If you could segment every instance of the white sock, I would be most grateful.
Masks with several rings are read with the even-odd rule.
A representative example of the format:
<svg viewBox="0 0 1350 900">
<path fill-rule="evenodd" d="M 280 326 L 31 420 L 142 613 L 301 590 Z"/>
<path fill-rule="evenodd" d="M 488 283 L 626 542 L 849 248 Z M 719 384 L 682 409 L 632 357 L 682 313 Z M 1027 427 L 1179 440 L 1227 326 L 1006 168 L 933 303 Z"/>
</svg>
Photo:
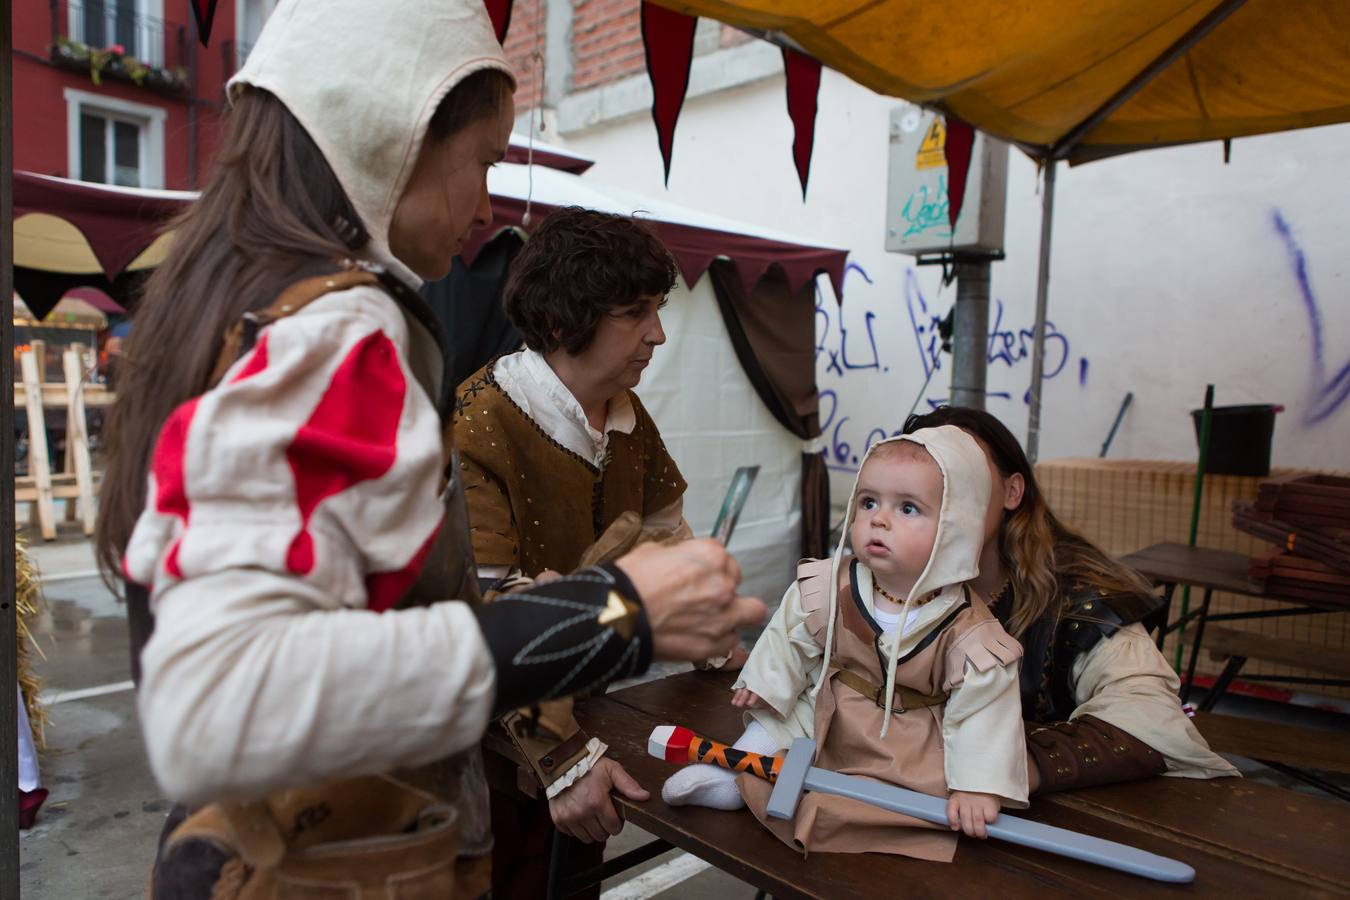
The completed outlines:
<svg viewBox="0 0 1350 900">
<path fill-rule="evenodd" d="M 725 810 L 737 810 L 745 805 L 735 784 L 737 773 L 711 764 L 696 764 L 685 767 L 666 780 L 662 788 L 662 798 L 669 806 L 693 805 Z M 772 755 L 779 750 L 777 743 L 763 726 L 753 720 L 733 746 L 737 749 Z"/>
</svg>

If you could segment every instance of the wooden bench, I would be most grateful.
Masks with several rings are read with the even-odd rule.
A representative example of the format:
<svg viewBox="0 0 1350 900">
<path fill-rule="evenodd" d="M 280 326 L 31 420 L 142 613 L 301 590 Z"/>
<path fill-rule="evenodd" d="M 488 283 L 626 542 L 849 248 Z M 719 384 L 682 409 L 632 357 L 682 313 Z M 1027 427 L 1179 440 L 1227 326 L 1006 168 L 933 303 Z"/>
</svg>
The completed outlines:
<svg viewBox="0 0 1350 900">
<path fill-rule="evenodd" d="M 1311 773 L 1308 769 L 1350 773 L 1350 735 L 1200 712 L 1195 723 L 1214 750 L 1248 757 L 1345 800 L 1350 800 L 1350 792 Z M 1212 658 L 1228 660 L 1211 691 L 1211 697 L 1221 696 L 1249 658 L 1324 672 L 1341 679 L 1350 678 L 1350 661 L 1341 649 L 1323 646 L 1236 629 L 1211 626 L 1205 634 L 1205 645 Z"/>
<path fill-rule="evenodd" d="M 1161 542 L 1122 558 L 1123 562 L 1163 587 L 1166 602 L 1159 620 L 1169 617 L 1172 594 L 1178 584 L 1200 587 L 1205 592 L 1199 606 L 1159 629 L 1158 643 L 1161 650 L 1164 635 L 1194 621 L 1195 627 L 1189 662 L 1182 683 L 1182 700 L 1188 699 L 1202 645 L 1213 656 L 1228 661 L 1199 708 L 1210 712 L 1250 657 L 1315 672 L 1320 676 L 1248 674 L 1249 680 L 1339 686 L 1350 686 L 1350 659 L 1342 648 L 1328 647 L 1222 626 L 1223 622 L 1324 614 L 1350 611 L 1350 596 L 1328 595 L 1317 600 L 1289 597 L 1270 591 L 1249 577 L 1247 556 L 1232 552 Z M 1210 610 L 1212 596 L 1216 590 L 1283 604 L 1279 608 L 1214 614 Z"/>
<path fill-rule="evenodd" d="M 1237 629 L 1210 625 L 1205 636 L 1205 648 L 1213 659 L 1240 659 L 1255 658 L 1284 665 L 1311 669 L 1350 679 L 1350 657 L 1340 648 L 1329 647 Z"/>
<path fill-rule="evenodd" d="M 1215 752 L 1237 755 L 1262 762 L 1346 774 L 1350 774 L 1350 731 L 1337 732 L 1212 713 L 1199 712 L 1192 721 Z"/>
</svg>

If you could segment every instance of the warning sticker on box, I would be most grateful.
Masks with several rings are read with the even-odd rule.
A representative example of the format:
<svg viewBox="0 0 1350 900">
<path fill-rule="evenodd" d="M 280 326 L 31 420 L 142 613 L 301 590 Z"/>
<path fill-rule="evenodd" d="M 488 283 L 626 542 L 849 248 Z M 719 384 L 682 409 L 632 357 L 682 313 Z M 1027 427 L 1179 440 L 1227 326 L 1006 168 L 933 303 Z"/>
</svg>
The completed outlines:
<svg viewBox="0 0 1350 900">
<path fill-rule="evenodd" d="M 915 170 L 921 170 L 931 168 L 941 168 L 946 167 L 947 163 L 945 155 L 945 140 L 946 136 L 945 119 L 939 116 L 934 119 L 915 155 Z"/>
</svg>

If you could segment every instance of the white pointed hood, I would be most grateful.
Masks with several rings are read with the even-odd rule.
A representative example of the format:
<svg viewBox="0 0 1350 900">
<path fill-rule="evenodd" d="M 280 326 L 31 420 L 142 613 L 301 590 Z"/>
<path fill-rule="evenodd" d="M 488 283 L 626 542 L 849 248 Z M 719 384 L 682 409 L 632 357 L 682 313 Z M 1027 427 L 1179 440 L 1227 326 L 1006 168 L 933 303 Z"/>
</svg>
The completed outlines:
<svg viewBox="0 0 1350 900">
<path fill-rule="evenodd" d="M 986 456 L 974 438 L 956 426 L 945 425 L 878 442 L 869 448 L 863 463 L 883 444 L 899 441 L 910 441 L 924 446 L 937 464 L 943 476 L 943 492 L 934 547 L 926 566 L 906 598 L 899 624 L 892 635 L 886 684 L 888 703 L 882 731 L 883 737 L 889 724 L 890 701 L 894 692 L 895 667 L 905 635 L 905 623 L 911 607 L 916 600 L 934 592 L 969 581 L 978 575 L 978 562 L 983 543 L 983 527 L 991 489 L 991 481 Z M 839 543 L 833 555 L 830 584 L 836 585 L 854 518 L 858 480 L 854 478 Z M 829 662 L 836 616 L 837 590 L 830 590 L 830 612 L 821 677 L 814 690 L 818 693 L 829 676 Z M 948 608 L 960 602 L 961 593 L 945 592 L 922 611 L 923 617 L 935 619 L 945 616 Z"/>
<path fill-rule="evenodd" d="M 242 84 L 274 93 L 314 139 L 372 237 L 371 255 L 387 261 L 390 221 L 416 161 L 429 121 L 445 95 L 469 74 L 492 67 L 514 77 L 497 41 L 482 0 L 280 0 L 242 68 L 228 83 L 231 94 Z"/>
</svg>

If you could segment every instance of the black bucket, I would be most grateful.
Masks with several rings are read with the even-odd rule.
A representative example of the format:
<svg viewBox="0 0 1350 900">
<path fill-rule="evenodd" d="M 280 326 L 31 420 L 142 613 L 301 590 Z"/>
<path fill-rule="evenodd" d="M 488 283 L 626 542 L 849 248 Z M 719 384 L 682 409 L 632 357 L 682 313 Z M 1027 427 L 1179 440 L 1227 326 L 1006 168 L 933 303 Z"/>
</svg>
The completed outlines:
<svg viewBox="0 0 1350 900">
<path fill-rule="evenodd" d="M 1213 407 L 1209 448 L 1205 468 L 1208 474 L 1234 475 L 1263 477 L 1269 475 L 1275 416 L 1284 407 L 1268 404 Z M 1197 443 L 1200 436 L 1203 410 L 1193 410 L 1192 414 Z"/>
</svg>

